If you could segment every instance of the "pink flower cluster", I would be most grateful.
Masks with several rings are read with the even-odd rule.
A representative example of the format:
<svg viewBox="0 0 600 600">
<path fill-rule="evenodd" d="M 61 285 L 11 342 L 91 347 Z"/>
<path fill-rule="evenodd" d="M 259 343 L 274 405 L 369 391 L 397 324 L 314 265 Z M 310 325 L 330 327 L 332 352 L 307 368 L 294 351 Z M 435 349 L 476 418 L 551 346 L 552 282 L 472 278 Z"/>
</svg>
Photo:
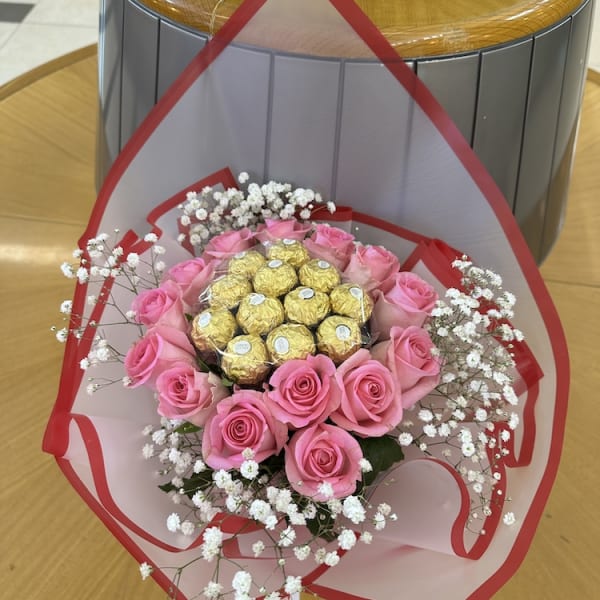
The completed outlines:
<svg viewBox="0 0 600 600">
<path fill-rule="evenodd" d="M 352 495 L 361 476 L 362 451 L 358 439 L 384 436 L 400 424 L 404 412 L 438 385 L 440 366 L 432 354 L 433 344 L 423 325 L 438 299 L 434 289 L 414 273 L 400 271 L 398 259 L 383 247 L 360 245 L 351 234 L 327 225 L 307 225 L 291 220 L 268 221 L 254 233 L 247 229 L 226 232 L 209 241 L 202 256 L 172 266 L 159 287 L 139 293 L 132 306 L 138 322 L 146 327 L 146 334 L 130 348 L 124 362 L 131 386 L 149 385 L 157 394 L 159 414 L 168 418 L 185 420 L 202 428 L 202 458 L 212 469 L 240 469 L 249 448 L 258 463 L 284 450 L 286 477 L 294 490 L 317 501 L 326 500 L 320 484 L 329 483 L 336 499 Z M 262 243 L 284 238 L 302 240 L 311 257 L 327 260 L 339 270 L 343 280 L 358 284 L 373 296 L 374 304 L 370 327 L 378 342 L 369 348 L 360 348 L 338 366 L 324 353 L 288 361 L 275 368 L 261 389 L 227 388 L 217 374 L 199 369 L 195 349 L 189 338 L 188 316 L 199 312 L 198 298 L 229 256 Z"/>
</svg>

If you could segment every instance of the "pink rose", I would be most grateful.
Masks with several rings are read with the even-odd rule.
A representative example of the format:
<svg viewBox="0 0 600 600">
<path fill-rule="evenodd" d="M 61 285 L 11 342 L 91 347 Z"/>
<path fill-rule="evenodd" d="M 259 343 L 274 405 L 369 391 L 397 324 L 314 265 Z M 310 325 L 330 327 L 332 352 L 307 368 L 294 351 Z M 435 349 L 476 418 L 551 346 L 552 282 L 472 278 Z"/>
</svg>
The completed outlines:
<svg viewBox="0 0 600 600">
<path fill-rule="evenodd" d="M 399 270 L 399 260 L 395 255 L 383 247 L 358 244 L 354 253 L 350 258 L 349 262 L 343 273 L 344 279 L 350 282 L 358 284 L 370 292 L 375 289 L 380 289 L 386 292 L 393 284 L 393 277 Z"/>
<path fill-rule="evenodd" d="M 130 387 L 137 387 L 146 383 L 153 386 L 159 374 L 177 363 L 194 364 L 196 359 L 195 351 L 186 334 L 180 330 L 161 325 L 157 325 L 147 331 L 144 337 L 134 344 L 127 353 L 124 360 L 125 371 L 131 380 Z"/>
<path fill-rule="evenodd" d="M 284 220 L 270 219 L 266 219 L 264 224 L 259 225 L 256 231 L 255 237 L 261 242 L 275 241 L 280 239 L 303 240 L 312 226 L 308 224 L 301 223 L 295 219 Z"/>
<path fill-rule="evenodd" d="M 221 259 L 226 258 L 234 254 L 247 250 L 256 244 L 253 237 L 253 232 L 248 228 L 244 228 L 239 230 L 230 230 L 212 238 L 205 247 L 204 254 L 212 257 Z"/>
<path fill-rule="evenodd" d="M 371 319 L 371 331 L 386 335 L 382 339 L 389 339 L 388 332 L 394 325 L 402 327 L 414 326 L 421 327 L 430 314 L 436 303 L 438 295 L 433 287 L 416 274 L 404 271 L 396 274 L 393 279 L 393 286 L 385 293 L 379 290 L 374 291 L 375 303 Z"/>
<path fill-rule="evenodd" d="M 272 455 L 277 455 L 282 449 L 287 439 L 287 427 L 272 416 L 265 404 L 263 394 L 255 390 L 238 389 L 234 394 L 220 401 L 216 406 L 205 425 L 202 441 L 202 452 L 205 463 L 214 469 L 222 469 L 239 468 L 245 460 L 243 453 L 246 448 L 250 448 L 254 453 L 254 460 L 259 463 Z"/>
<path fill-rule="evenodd" d="M 221 382 L 220 378 L 212 372 L 206 373 L 199 371 L 189 364 L 179 364 L 162 371 L 155 381 L 159 399 L 158 414 L 171 419 L 182 419 L 190 422 L 198 426 L 204 426 L 212 406 L 227 396 L 230 392 Z"/>
<path fill-rule="evenodd" d="M 198 297 L 202 291 L 204 291 L 212 279 L 217 267 L 220 261 L 216 260 L 200 258 L 195 258 L 178 263 L 169 269 L 166 275 L 166 279 L 174 281 L 180 287 L 183 301 L 188 307 L 193 308 L 198 302 Z"/>
<path fill-rule="evenodd" d="M 346 266 L 350 257 L 354 250 L 354 236 L 346 232 L 341 229 L 324 224 L 317 224 L 314 233 L 303 242 L 312 257 L 326 260 L 338 269 L 343 270 Z"/>
<path fill-rule="evenodd" d="M 299 429 L 317 422 L 325 421 L 333 410 L 338 407 L 340 400 L 340 391 L 335 382 L 336 367 L 332 360 L 323 354 L 315 356 L 310 355 L 304 360 L 294 360 L 286 361 L 274 371 L 268 383 L 274 388 L 265 394 L 265 400 L 272 414 L 279 420 L 287 424 L 293 429 Z"/>
<path fill-rule="evenodd" d="M 387 433 L 401 422 L 403 413 L 401 394 L 389 369 L 380 362 L 372 359 L 368 350 L 362 348 L 341 364 L 337 370 L 336 379 L 343 392 L 340 407 L 331 414 L 331 420 L 344 429 L 353 432 L 362 437 L 379 437 Z"/>
<path fill-rule="evenodd" d="M 136 314 L 136 321 L 150 327 L 158 324 L 163 325 L 184 331 L 188 330 L 188 323 L 185 317 L 184 310 L 184 305 L 181 296 L 181 291 L 178 285 L 172 281 L 166 281 L 158 287 L 143 291 L 137 295 L 132 304 L 132 308 Z"/>
<path fill-rule="evenodd" d="M 359 444 L 348 432 L 334 425 L 319 423 L 293 433 L 285 455 L 285 472 L 292 488 L 302 495 L 319 502 L 330 499 L 319 491 L 320 484 L 328 483 L 332 486 L 334 498 L 343 498 L 353 493 L 356 489 L 356 483 L 362 476 L 359 464 L 363 454 Z"/>
<path fill-rule="evenodd" d="M 376 344 L 371 350 L 372 357 L 381 362 L 389 368 L 401 390 L 403 407 L 406 409 L 411 407 L 435 388 L 439 381 L 440 365 L 439 360 L 431 354 L 435 347 L 428 334 L 425 330 L 419 327 L 410 326 L 404 329 L 400 327 L 392 327 L 390 331 L 390 340 Z"/>
</svg>

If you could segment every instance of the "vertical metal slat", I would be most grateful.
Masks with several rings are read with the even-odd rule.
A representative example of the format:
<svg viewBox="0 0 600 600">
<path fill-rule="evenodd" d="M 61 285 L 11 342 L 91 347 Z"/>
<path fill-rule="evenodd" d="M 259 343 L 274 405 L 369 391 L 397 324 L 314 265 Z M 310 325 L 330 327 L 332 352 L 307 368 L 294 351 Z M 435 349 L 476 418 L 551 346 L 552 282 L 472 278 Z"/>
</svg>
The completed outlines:
<svg viewBox="0 0 600 600">
<path fill-rule="evenodd" d="M 515 45 L 483 52 L 481 58 L 479 90 L 473 140 L 473 149 L 496 182 L 511 206 L 513 206 L 520 159 L 523 124 L 526 104 L 532 46 L 532 40 L 527 40 Z"/>
<path fill-rule="evenodd" d="M 126 33 L 123 44 L 122 96 L 121 101 L 121 146 L 122 148 L 154 105 L 155 101 L 159 26 L 158 18 L 148 12 L 132 2 L 127 0 L 124 6 L 124 25 Z"/>
<path fill-rule="evenodd" d="M 518 184 L 515 199 L 514 213 L 534 257 L 538 261 L 548 194 L 551 183 L 552 162 L 563 79 L 570 27 L 568 20 L 550 30 L 535 36 L 534 42 L 526 113 Z"/>
</svg>

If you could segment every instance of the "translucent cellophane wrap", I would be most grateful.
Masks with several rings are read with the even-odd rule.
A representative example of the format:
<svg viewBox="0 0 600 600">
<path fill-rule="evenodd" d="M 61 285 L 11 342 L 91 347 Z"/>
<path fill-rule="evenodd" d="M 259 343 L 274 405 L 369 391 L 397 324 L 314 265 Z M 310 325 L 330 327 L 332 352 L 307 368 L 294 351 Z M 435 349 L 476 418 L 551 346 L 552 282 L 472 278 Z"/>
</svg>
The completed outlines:
<svg viewBox="0 0 600 600">
<path fill-rule="evenodd" d="M 290 561 L 289 572 L 304 576 L 306 586 L 329 600 L 357 598 L 379 600 L 396 596 L 399 585 L 407 597 L 487 598 L 510 577 L 526 553 L 551 488 L 560 454 L 568 389 L 568 358 L 560 324 L 541 277 L 502 195 L 447 115 L 353 2 L 316 0 L 248 0 L 198 55 L 139 128 L 110 171 L 93 210 L 82 244 L 95 234 L 120 229 L 123 249 L 143 255 L 148 246 L 142 238 L 150 229 L 157 233 L 171 264 L 189 256 L 178 243 L 175 213 L 187 190 L 206 185 L 233 185 L 232 172 L 248 171 L 258 182 L 271 178 L 317 189 L 326 197 L 355 209 L 336 218 L 362 242 L 384 245 L 413 270 L 436 282 L 440 290 L 448 287 L 446 247 L 456 248 L 503 276 L 506 285 L 519 299 L 514 325 L 525 333 L 528 351 L 517 362 L 522 426 L 516 432 L 512 464 L 506 464 L 502 487 L 518 520 L 510 527 L 492 525 L 484 537 L 464 534 L 469 495 L 458 477 L 439 462 L 408 453 L 394 474 L 395 484 L 375 489 L 372 502 L 389 501 L 400 518 L 371 544 L 346 554 L 335 568 L 327 569 Z M 194 556 L 201 541 L 168 533 L 163 518 L 173 509 L 169 497 L 157 488 L 156 465 L 141 458 L 142 428 L 159 420 L 151 391 L 112 389 L 102 396 L 86 394 L 86 379 L 77 366 L 89 349 L 84 341 L 68 340 L 59 392 L 44 442 L 78 492 L 136 558 L 157 565 L 185 564 Z M 212 568 L 198 563 L 184 572 L 178 586 L 183 598 L 200 593 Z M 244 559 L 258 576 L 273 571 L 269 561 L 248 558 L 250 545 L 258 530 L 230 551 Z M 91 317 L 84 298 L 95 290 L 78 287 L 73 310 Z M 154 577 L 167 589 L 171 573 L 156 571 Z M 95 308 L 94 320 L 110 319 L 109 309 Z"/>
</svg>

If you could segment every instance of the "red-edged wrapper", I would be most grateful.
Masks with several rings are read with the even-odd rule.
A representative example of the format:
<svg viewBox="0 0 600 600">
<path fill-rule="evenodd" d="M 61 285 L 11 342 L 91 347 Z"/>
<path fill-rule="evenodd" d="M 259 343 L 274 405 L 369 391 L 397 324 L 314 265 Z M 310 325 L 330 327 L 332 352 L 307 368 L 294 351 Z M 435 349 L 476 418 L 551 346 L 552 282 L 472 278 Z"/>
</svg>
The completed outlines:
<svg viewBox="0 0 600 600">
<path fill-rule="evenodd" d="M 396 256 L 403 268 L 417 273 L 441 292 L 457 283 L 449 262 L 464 251 L 477 263 L 499 273 L 519 300 L 514 325 L 524 332 L 527 341 L 517 356 L 520 425 L 514 437 L 514 458 L 504 465 L 498 489 L 509 494 L 517 522 L 511 527 L 498 526 L 502 511 L 497 509 L 486 523 L 487 536 L 475 537 L 465 533 L 470 495 L 463 481 L 442 461 L 409 452 L 393 473 L 394 484 L 376 488 L 371 502 L 388 502 L 399 517 L 368 545 L 343 554 L 339 565 L 331 569 L 289 559 L 285 572 L 303 577 L 304 586 L 330 600 L 379 600 L 396 596 L 400 585 L 405 597 L 488 598 L 512 575 L 527 552 L 552 485 L 560 458 L 568 391 L 568 359 L 565 341 L 554 306 L 504 198 L 447 115 L 354 3 L 337 0 L 248 0 L 196 57 L 139 128 L 113 166 L 98 197 L 81 244 L 99 232 L 121 229 L 123 251 L 143 255 L 149 246 L 142 239 L 149 229 L 157 234 L 171 264 L 190 257 L 177 242 L 177 208 L 188 190 L 199 190 L 206 185 L 235 185 L 231 172 L 250 171 L 258 181 L 267 176 L 309 187 L 325 186 L 338 202 L 353 207 L 334 214 L 333 221 L 365 244 L 382 245 Z M 159 420 L 152 391 L 140 388 L 87 395 L 85 374 L 77 367 L 88 351 L 91 335 L 67 341 L 60 387 L 44 440 L 44 450 L 53 454 L 70 483 L 136 559 L 157 566 L 153 577 L 167 590 L 171 577 L 157 567 L 187 563 L 196 556 L 203 537 L 190 538 L 168 532 L 164 519 L 174 508 L 168 496 L 158 489 L 152 474 L 158 466 L 141 458 L 142 428 Z M 312 144 L 308 153 L 300 141 L 324 134 L 319 112 L 325 103 L 339 99 L 323 95 L 330 80 L 343 81 L 307 66 L 312 47 L 319 47 L 319 40 L 344 40 L 356 59 L 343 68 L 344 114 L 333 127 L 328 144 Z M 270 560 L 252 558 L 251 543 L 262 534 L 259 527 L 227 546 L 228 555 L 241 561 L 259 582 L 273 570 Z M 213 566 L 201 561 L 183 572 L 177 597 L 190 597 L 200 593 L 212 574 Z M 98 322 L 114 319 L 110 308 L 86 306 L 86 295 L 100 292 L 84 284 L 76 287 L 73 314 L 85 314 Z M 266 69 L 251 45 L 262 45 L 281 52 Z M 273 121 L 267 121 L 265 94 L 274 89 Z M 245 525 L 232 516 L 222 527 L 233 534 Z M 118 367 L 106 366 L 106 377 L 120 378 Z M 269 88 L 258 84 L 269 72 L 275 78 Z M 278 85 L 287 89 L 288 104 L 280 102 Z M 380 70 L 363 68 L 368 61 L 382 63 Z M 123 328 L 120 345 L 133 343 Z M 316 61 L 325 70 L 329 58 Z M 223 567 L 223 582 L 231 574 Z"/>
</svg>

